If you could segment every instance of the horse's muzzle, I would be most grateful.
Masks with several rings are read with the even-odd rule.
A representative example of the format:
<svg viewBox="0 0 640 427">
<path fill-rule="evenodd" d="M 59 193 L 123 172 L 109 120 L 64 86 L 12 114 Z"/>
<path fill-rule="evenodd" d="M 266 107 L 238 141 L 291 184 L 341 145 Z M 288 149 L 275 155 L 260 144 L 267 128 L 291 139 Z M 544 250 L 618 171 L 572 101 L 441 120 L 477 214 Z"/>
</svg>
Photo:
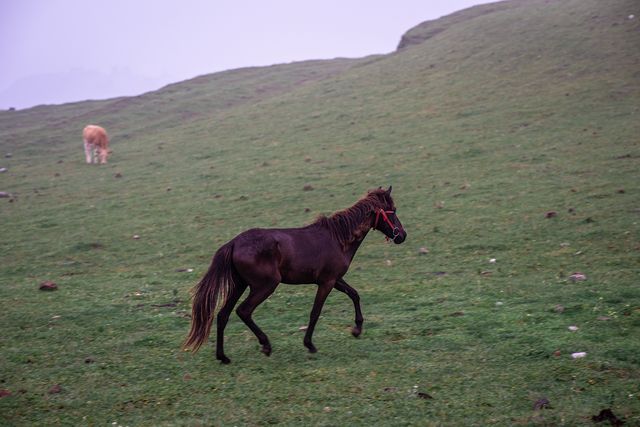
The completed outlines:
<svg viewBox="0 0 640 427">
<path fill-rule="evenodd" d="M 403 230 L 392 239 L 395 244 L 400 244 L 404 242 L 407 236 L 407 233 Z"/>
</svg>

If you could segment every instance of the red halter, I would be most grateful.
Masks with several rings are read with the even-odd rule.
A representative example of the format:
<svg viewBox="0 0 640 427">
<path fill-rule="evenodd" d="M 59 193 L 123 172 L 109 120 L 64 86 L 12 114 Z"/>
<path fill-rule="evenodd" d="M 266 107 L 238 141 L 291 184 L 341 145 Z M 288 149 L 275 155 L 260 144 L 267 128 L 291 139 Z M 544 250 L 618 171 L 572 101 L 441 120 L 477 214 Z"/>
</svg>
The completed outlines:
<svg viewBox="0 0 640 427">
<path fill-rule="evenodd" d="M 395 211 L 386 211 L 380 207 L 376 212 L 376 218 L 372 229 L 377 229 L 378 222 L 380 217 L 382 217 L 384 221 L 389 225 L 393 232 L 393 240 L 399 235 L 401 230 L 396 226 L 392 222 L 389 218 L 387 214 L 395 214 Z M 388 236 L 386 240 L 389 240 Z"/>
</svg>

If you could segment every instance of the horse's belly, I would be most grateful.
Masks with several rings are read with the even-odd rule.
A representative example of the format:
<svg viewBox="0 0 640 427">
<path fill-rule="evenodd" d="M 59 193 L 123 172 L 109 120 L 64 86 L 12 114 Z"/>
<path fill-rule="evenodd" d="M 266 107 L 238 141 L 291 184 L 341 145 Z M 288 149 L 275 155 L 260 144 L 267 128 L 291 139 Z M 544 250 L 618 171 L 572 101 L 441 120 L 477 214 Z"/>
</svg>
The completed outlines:
<svg viewBox="0 0 640 427">
<path fill-rule="evenodd" d="M 331 265 L 311 265 L 307 266 L 295 265 L 282 265 L 280 271 L 282 277 L 281 282 L 287 284 L 304 284 L 317 283 L 335 280 L 341 277 L 346 273 L 348 266 L 341 263 L 336 264 L 332 263 Z"/>
<path fill-rule="evenodd" d="M 289 269 L 285 267 L 280 270 L 282 278 L 281 282 L 287 284 L 307 284 L 316 283 L 318 278 L 318 273 L 316 269 L 312 268 L 301 268 Z"/>
</svg>

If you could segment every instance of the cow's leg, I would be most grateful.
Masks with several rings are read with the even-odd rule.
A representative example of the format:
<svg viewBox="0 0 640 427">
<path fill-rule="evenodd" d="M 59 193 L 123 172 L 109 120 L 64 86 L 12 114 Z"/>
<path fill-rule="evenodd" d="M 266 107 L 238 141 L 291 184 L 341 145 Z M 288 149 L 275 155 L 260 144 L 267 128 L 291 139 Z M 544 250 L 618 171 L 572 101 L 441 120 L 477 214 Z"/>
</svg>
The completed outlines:
<svg viewBox="0 0 640 427">
<path fill-rule="evenodd" d="M 85 140 L 84 141 L 84 147 L 85 153 L 86 163 L 89 164 L 91 163 L 91 159 L 92 149 L 91 145 Z"/>
<path fill-rule="evenodd" d="M 106 164 L 107 162 L 107 160 L 108 150 L 100 147 L 99 149 L 98 147 L 98 154 L 100 159 L 100 163 L 102 164 Z"/>
</svg>

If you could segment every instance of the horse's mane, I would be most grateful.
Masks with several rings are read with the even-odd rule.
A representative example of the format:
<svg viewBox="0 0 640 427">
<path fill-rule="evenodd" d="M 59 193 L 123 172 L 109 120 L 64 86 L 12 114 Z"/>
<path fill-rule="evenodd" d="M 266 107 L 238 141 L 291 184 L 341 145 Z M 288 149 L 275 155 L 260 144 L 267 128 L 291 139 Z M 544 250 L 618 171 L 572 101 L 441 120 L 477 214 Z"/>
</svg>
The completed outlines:
<svg viewBox="0 0 640 427">
<path fill-rule="evenodd" d="M 328 229 L 335 238 L 344 246 L 360 238 L 369 228 L 369 224 L 366 220 L 374 211 L 380 208 L 386 209 L 389 206 L 393 205 L 393 201 L 385 189 L 376 189 L 369 192 L 352 206 L 343 210 L 334 213 L 328 217 L 321 214 L 312 225 L 317 225 Z"/>
</svg>

